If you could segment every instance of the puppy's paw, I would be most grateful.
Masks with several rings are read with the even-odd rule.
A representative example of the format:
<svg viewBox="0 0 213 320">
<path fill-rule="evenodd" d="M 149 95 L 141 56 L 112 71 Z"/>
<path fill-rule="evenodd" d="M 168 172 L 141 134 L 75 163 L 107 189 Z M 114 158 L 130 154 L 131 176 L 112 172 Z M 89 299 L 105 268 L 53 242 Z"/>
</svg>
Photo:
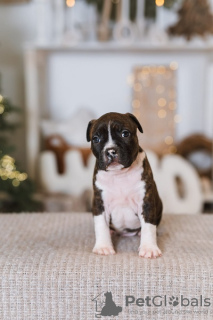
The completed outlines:
<svg viewBox="0 0 213 320">
<path fill-rule="evenodd" d="M 95 247 L 93 249 L 93 253 L 103 255 L 111 255 L 109 254 L 114 255 L 115 253 L 115 251 L 113 247 L 112 246 L 102 245 L 101 246 L 95 245 Z"/>
<path fill-rule="evenodd" d="M 154 244 L 149 245 L 145 244 L 139 247 L 139 256 L 146 258 L 156 258 L 162 256 L 162 252 L 161 251 L 158 247 L 157 245 L 152 245 Z"/>
</svg>

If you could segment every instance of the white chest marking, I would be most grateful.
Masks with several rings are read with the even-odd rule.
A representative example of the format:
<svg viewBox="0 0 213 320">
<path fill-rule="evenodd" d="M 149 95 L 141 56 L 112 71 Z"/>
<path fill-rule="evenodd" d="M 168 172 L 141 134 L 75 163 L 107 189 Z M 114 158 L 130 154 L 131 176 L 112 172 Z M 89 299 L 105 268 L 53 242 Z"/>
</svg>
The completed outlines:
<svg viewBox="0 0 213 320">
<path fill-rule="evenodd" d="M 141 176 L 143 172 L 143 161 L 145 157 L 145 153 L 139 153 L 137 158 L 131 167 L 120 170 L 110 171 L 99 171 L 96 177 L 96 185 L 102 192 L 102 196 L 104 204 L 106 220 L 109 221 L 111 215 L 112 225 L 117 231 L 122 232 L 125 228 L 131 229 L 135 229 L 140 227 L 140 221 L 138 215 L 142 213 L 142 209 L 145 192 L 145 182 L 141 180 Z"/>
</svg>

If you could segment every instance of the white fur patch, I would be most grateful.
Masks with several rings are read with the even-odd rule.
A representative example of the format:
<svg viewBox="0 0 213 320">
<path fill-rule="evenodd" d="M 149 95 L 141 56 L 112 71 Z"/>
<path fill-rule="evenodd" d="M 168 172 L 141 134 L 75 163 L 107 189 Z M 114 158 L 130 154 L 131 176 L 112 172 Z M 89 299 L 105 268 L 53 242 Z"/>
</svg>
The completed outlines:
<svg viewBox="0 0 213 320">
<path fill-rule="evenodd" d="M 104 147 L 103 151 L 105 152 L 106 149 L 112 148 L 116 146 L 116 144 L 113 140 L 111 134 L 111 129 L 110 127 L 111 123 L 109 120 L 108 127 L 108 140 L 105 146 Z"/>
<path fill-rule="evenodd" d="M 118 232 L 122 233 L 125 228 L 134 229 L 139 228 L 141 225 L 139 218 L 142 212 L 143 201 L 145 193 L 145 182 L 141 180 L 141 176 L 143 172 L 143 161 L 145 157 L 145 152 L 139 153 L 137 158 L 134 162 L 129 168 L 125 168 L 121 170 L 104 171 L 102 170 L 99 171 L 96 177 L 96 185 L 102 192 L 102 196 L 105 210 L 104 214 L 106 220 L 109 220 L 110 214 L 111 216 L 113 226 Z"/>
<path fill-rule="evenodd" d="M 94 247 L 93 250 L 94 253 L 106 255 L 113 254 L 115 254 L 112 243 L 111 238 L 109 227 L 109 221 L 106 220 L 106 216 L 104 214 L 100 214 L 102 215 L 94 216 L 95 233 L 96 237 L 96 242 Z"/>
<path fill-rule="evenodd" d="M 112 164 L 107 167 L 107 171 L 111 171 L 120 170 L 124 167 L 122 164 L 116 163 L 115 165 L 114 163 Z"/>
<path fill-rule="evenodd" d="M 139 255 L 146 258 L 156 258 L 162 254 L 160 250 L 157 245 L 156 234 L 156 229 L 157 227 L 155 225 L 148 223 L 145 222 L 143 217 L 141 214 L 139 217 L 141 222 L 141 226 L 142 228 L 140 245 L 139 250 Z"/>
</svg>

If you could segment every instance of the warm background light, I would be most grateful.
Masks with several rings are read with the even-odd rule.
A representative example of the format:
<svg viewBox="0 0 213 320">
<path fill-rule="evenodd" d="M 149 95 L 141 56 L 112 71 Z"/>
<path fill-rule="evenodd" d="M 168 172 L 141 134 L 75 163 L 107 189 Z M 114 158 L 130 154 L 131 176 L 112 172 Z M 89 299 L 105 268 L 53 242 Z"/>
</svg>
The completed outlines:
<svg viewBox="0 0 213 320">
<path fill-rule="evenodd" d="M 73 7 L 75 4 L 75 0 L 67 0 L 66 3 L 68 7 Z"/>
<path fill-rule="evenodd" d="M 0 113 L 1 115 L 4 111 L 4 105 L 1 105 L 0 103 Z"/>
<path fill-rule="evenodd" d="M 167 103 L 166 99 L 165 98 L 162 98 L 158 99 L 158 105 L 161 107 L 165 107 Z"/>
<path fill-rule="evenodd" d="M 132 107 L 137 109 L 138 108 L 140 107 L 140 101 L 136 99 L 132 101 Z"/>
<path fill-rule="evenodd" d="M 157 6 L 163 6 L 164 4 L 164 0 L 157 0 L 155 1 Z"/>
<path fill-rule="evenodd" d="M 172 136 L 168 136 L 165 138 L 165 142 L 167 145 L 171 145 L 173 142 L 174 141 Z"/>
<path fill-rule="evenodd" d="M 178 114 L 177 113 L 174 117 L 175 124 L 176 123 L 180 123 L 182 119 L 180 115 Z"/>
<path fill-rule="evenodd" d="M 165 118 L 167 114 L 168 113 L 164 110 L 162 109 L 158 111 L 158 117 L 161 118 Z"/>
</svg>

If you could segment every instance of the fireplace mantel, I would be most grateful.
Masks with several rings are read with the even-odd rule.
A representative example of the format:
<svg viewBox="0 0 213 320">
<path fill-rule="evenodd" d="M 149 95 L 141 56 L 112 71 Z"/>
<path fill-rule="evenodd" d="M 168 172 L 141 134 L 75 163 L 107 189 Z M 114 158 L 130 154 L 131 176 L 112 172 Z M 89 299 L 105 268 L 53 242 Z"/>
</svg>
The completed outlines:
<svg viewBox="0 0 213 320">
<path fill-rule="evenodd" d="M 150 52 L 150 51 L 158 53 L 161 52 L 209 52 L 207 51 L 213 52 L 213 42 L 206 43 L 204 42 L 194 43 L 196 42 L 183 43 L 177 44 L 179 43 L 173 43 L 157 44 L 145 43 L 147 42 L 136 44 L 138 43 L 129 44 L 121 43 L 117 43 L 112 41 L 110 42 L 88 42 L 78 43 L 66 46 L 50 44 L 51 45 L 26 44 L 25 49 L 28 50 L 33 50 L 45 52 L 70 52 L 68 51 L 74 52 L 78 51 L 87 52 L 121 52 Z"/>
<path fill-rule="evenodd" d="M 178 112 L 182 115 L 183 120 L 177 129 L 177 140 L 193 132 L 201 132 L 209 136 L 212 134 L 213 104 L 213 44 L 200 43 L 155 45 L 145 44 L 121 45 L 113 42 L 111 43 L 85 43 L 73 45 L 69 47 L 52 45 L 39 46 L 32 44 L 26 46 L 24 55 L 25 67 L 26 109 L 27 131 L 27 151 L 28 173 L 34 179 L 37 175 L 36 170 L 38 158 L 41 149 L 40 122 L 41 118 L 65 119 L 75 111 L 81 105 L 90 107 L 99 116 L 107 111 L 131 112 L 131 91 L 126 82 L 126 78 L 131 72 L 133 67 L 137 65 L 154 65 L 169 64 L 173 61 L 177 62 L 179 67 L 177 71 Z"/>
</svg>

